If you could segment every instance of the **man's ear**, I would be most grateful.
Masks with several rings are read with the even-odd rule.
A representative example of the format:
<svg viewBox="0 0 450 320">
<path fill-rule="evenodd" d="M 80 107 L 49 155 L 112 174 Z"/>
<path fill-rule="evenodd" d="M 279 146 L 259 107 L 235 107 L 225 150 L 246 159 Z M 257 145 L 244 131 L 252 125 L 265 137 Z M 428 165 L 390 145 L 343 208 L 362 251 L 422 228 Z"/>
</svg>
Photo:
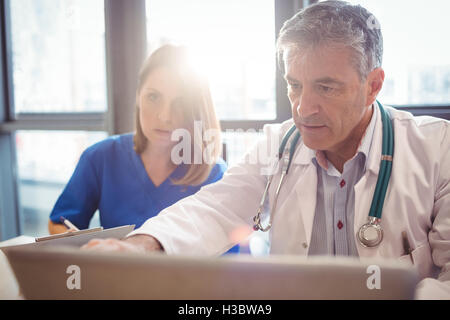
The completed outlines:
<svg viewBox="0 0 450 320">
<path fill-rule="evenodd" d="M 366 104 L 367 106 L 372 104 L 375 100 L 378 94 L 382 88 L 384 82 L 385 76 L 384 70 L 380 67 L 375 69 L 371 71 L 367 77 L 366 81 L 367 91 L 367 99 Z"/>
</svg>

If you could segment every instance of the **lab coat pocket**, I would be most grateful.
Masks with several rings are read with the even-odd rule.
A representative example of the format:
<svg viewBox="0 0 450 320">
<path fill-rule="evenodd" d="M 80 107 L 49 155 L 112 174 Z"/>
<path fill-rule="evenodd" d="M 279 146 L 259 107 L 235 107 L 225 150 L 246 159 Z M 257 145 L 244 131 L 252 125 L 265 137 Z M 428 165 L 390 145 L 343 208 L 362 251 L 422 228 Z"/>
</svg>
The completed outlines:
<svg viewBox="0 0 450 320">
<path fill-rule="evenodd" d="M 399 261 L 408 265 L 415 267 L 421 278 L 429 277 L 432 272 L 433 264 L 431 254 L 431 250 L 429 244 L 425 243 L 415 248 L 410 254 L 404 255 L 398 258 Z"/>
<path fill-rule="evenodd" d="M 405 264 L 413 266 L 414 264 L 414 256 L 411 254 L 406 254 L 408 255 L 403 255 L 398 258 L 398 262 L 399 261 Z"/>
</svg>

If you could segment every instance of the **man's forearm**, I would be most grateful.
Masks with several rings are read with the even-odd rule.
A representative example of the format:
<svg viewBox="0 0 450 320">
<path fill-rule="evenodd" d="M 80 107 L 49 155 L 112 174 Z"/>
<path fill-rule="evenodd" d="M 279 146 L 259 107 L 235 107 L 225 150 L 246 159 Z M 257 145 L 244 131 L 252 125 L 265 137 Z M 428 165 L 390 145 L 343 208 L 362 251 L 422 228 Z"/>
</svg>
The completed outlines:
<svg viewBox="0 0 450 320">
<path fill-rule="evenodd" d="M 149 252 L 160 251 L 164 252 L 164 249 L 159 241 L 155 238 L 149 235 L 137 234 L 139 235 L 134 235 L 123 240 L 129 243 L 140 247 Z"/>
</svg>

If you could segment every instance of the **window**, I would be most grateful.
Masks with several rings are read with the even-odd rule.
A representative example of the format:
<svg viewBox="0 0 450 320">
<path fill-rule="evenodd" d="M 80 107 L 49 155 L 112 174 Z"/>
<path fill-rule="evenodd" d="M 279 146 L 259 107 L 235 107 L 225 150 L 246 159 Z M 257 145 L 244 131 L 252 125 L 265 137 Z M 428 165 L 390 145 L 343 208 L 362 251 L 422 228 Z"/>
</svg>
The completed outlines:
<svg viewBox="0 0 450 320">
<path fill-rule="evenodd" d="M 17 131 L 16 136 L 16 143 L 19 179 L 19 195 L 21 204 L 24 234 L 40 236 L 48 234 L 47 225 L 50 213 L 56 201 L 70 178 L 82 152 L 89 146 L 105 138 L 106 132 L 60 131 Z M 91 222 L 92 226 L 98 224 L 98 219 Z"/>
<path fill-rule="evenodd" d="M 215 0 L 146 0 L 147 22 L 147 35 L 149 52 L 168 42 L 186 45 L 190 48 L 195 59 L 194 63 L 206 74 L 210 82 L 211 91 L 218 115 L 221 120 L 264 120 L 276 118 L 275 95 L 275 17 L 273 0 L 231 0 L 227 1 Z"/>
<path fill-rule="evenodd" d="M 446 0 L 433 0 L 425 2 L 417 0 L 349 0 L 353 4 L 359 4 L 366 8 L 376 16 L 381 27 L 384 40 L 383 68 L 386 74 L 384 86 L 379 96 L 380 101 L 389 105 L 403 106 L 408 105 L 419 105 L 423 106 L 432 105 L 450 105 L 450 65 L 448 57 L 450 56 L 450 43 L 446 35 L 450 27 L 450 21 L 447 16 L 450 11 L 450 2 Z"/>
<path fill-rule="evenodd" d="M 103 131 L 84 131 L 83 121 L 94 113 L 104 114 L 107 110 L 107 94 L 105 44 L 105 9 L 103 0 L 11 0 L 6 3 L 10 22 L 9 28 L 12 70 L 13 118 L 19 120 L 15 133 L 15 144 L 18 172 L 18 184 L 22 229 L 22 233 L 35 236 L 48 234 L 47 225 L 50 213 L 59 195 L 70 178 L 83 150 L 94 143 L 107 137 L 107 133 Z M 29 124 L 34 122 L 39 130 L 27 130 Z M 61 131 L 49 130 L 54 128 L 56 123 Z M 98 217 L 90 224 L 98 225 Z"/>
<path fill-rule="evenodd" d="M 237 120 L 273 120 L 278 119 L 276 103 L 275 5 L 273 0 L 248 0 L 244 1 L 198 0 L 185 1 L 181 0 L 146 0 L 147 24 L 147 45 L 149 53 L 165 43 L 182 44 L 188 46 L 194 59 L 193 63 L 206 75 L 209 80 L 212 96 L 219 119 L 227 124 Z M 235 164 L 261 135 L 247 125 L 238 122 L 233 128 L 224 128 L 223 140 L 227 148 L 227 161 L 229 165 Z"/>
<path fill-rule="evenodd" d="M 102 0 L 9 0 L 10 17 L 15 113 L 76 112 L 97 112 L 106 110 L 106 79 L 105 46 L 104 7 Z"/>
</svg>

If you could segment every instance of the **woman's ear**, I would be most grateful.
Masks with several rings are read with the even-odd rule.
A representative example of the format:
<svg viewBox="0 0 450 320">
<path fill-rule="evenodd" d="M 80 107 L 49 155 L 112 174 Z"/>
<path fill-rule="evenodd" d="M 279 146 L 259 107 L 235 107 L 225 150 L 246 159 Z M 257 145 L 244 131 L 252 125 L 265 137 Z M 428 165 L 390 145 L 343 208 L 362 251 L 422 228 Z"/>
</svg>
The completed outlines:
<svg viewBox="0 0 450 320">
<path fill-rule="evenodd" d="M 375 100 L 378 94 L 382 88 L 384 82 L 385 76 L 384 70 L 380 67 L 375 69 L 371 71 L 367 77 L 366 83 L 367 89 L 367 97 L 366 106 L 371 105 Z"/>
</svg>

